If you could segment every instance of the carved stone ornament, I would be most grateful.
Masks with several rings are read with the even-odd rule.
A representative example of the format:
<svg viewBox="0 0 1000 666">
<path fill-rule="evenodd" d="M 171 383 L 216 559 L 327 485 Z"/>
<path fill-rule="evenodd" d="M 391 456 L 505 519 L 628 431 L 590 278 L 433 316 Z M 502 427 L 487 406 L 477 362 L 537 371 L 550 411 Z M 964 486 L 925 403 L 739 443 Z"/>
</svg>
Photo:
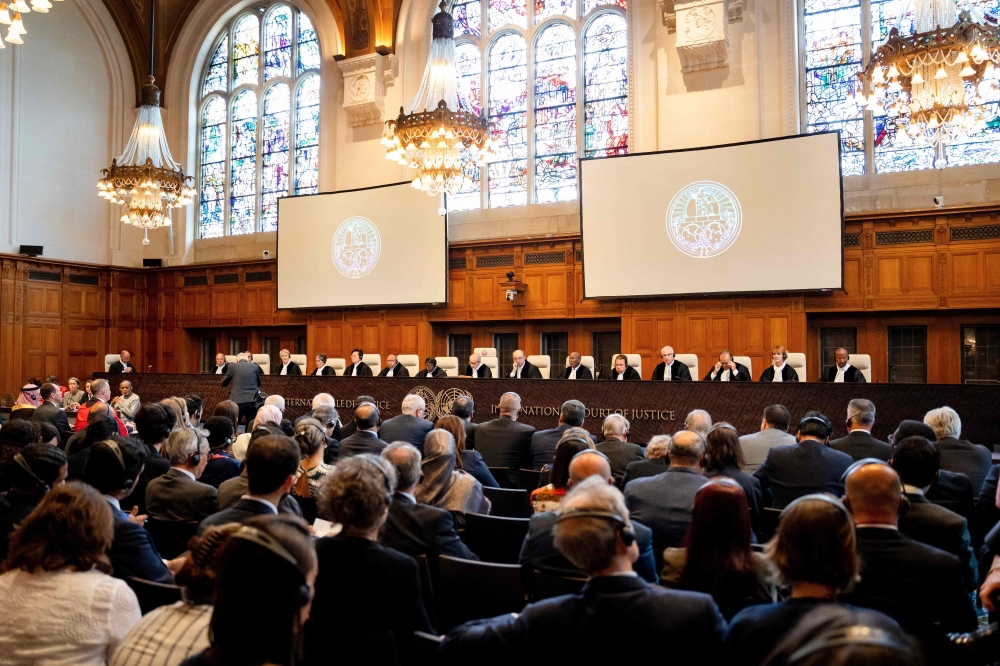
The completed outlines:
<svg viewBox="0 0 1000 666">
<path fill-rule="evenodd" d="M 678 21 L 677 13 L 680 8 L 689 3 L 677 3 L 673 0 L 661 0 L 660 5 L 662 25 L 667 28 L 668 34 L 674 34 L 680 24 Z M 723 4 L 724 11 L 721 14 L 726 16 L 727 23 L 741 22 L 743 18 L 744 6 L 745 0 L 726 0 Z"/>
<path fill-rule="evenodd" d="M 692 2 L 675 3 L 676 17 L 676 46 L 680 59 L 682 71 L 686 73 L 728 66 L 730 46 L 728 31 L 728 19 L 727 0 L 696 0 Z"/>
<path fill-rule="evenodd" d="M 344 107 L 347 112 L 349 123 L 354 127 L 383 122 L 384 102 L 387 87 L 392 85 L 398 69 L 396 55 L 390 54 L 385 56 L 376 53 L 338 61 L 344 80 Z"/>
</svg>

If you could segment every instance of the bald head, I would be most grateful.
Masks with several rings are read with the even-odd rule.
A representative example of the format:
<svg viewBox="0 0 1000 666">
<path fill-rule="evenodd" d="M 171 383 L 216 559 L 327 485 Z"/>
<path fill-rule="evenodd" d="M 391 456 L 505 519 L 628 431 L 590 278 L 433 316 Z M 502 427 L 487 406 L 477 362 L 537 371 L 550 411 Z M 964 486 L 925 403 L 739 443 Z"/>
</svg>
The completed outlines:
<svg viewBox="0 0 1000 666">
<path fill-rule="evenodd" d="M 689 430 L 683 430 L 675 433 L 667 450 L 671 467 L 685 467 L 700 468 L 706 449 L 705 439 L 699 433 Z"/>
<path fill-rule="evenodd" d="M 902 491 L 900 477 L 889 465 L 872 463 L 864 465 L 851 472 L 846 481 L 846 495 L 847 503 L 855 518 L 856 524 L 884 524 L 897 525 L 902 502 Z"/>
<path fill-rule="evenodd" d="M 515 419 L 521 408 L 521 400 L 518 394 L 511 392 L 509 392 L 502 395 L 499 404 L 499 411 L 501 416 L 508 416 Z"/>
<path fill-rule="evenodd" d="M 575 485 L 592 476 L 598 476 L 604 479 L 607 479 L 609 483 L 613 483 L 612 469 L 607 459 L 595 451 L 590 453 L 584 452 L 576 455 L 572 460 L 569 467 L 569 486 Z"/>
</svg>

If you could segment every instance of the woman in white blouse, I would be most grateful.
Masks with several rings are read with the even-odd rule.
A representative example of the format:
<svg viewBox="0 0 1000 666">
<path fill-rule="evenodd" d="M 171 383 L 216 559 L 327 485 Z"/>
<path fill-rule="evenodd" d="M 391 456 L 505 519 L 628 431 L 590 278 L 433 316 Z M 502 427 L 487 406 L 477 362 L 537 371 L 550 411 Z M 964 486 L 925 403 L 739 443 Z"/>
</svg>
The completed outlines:
<svg viewBox="0 0 1000 666">
<path fill-rule="evenodd" d="M 110 505 L 96 490 L 83 484 L 70 483 L 51 490 L 12 535 L 10 550 L 0 580 L 0 653 L 4 666 L 15 666 L 57 663 L 63 666 L 104 666 L 130 629 L 139 621 L 141 614 L 136 596 L 124 582 L 108 575 L 112 568 L 107 553 L 113 538 L 113 520 Z"/>
</svg>

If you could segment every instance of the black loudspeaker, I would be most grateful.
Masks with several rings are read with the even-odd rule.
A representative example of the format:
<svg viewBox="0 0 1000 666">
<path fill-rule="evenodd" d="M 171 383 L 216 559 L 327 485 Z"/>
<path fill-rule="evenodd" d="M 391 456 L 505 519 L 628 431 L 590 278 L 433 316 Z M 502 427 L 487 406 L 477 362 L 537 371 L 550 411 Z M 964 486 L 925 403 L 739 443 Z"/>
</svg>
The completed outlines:
<svg viewBox="0 0 1000 666">
<path fill-rule="evenodd" d="M 156 267 L 158 268 L 163 266 L 163 259 L 157 258 L 153 259 L 143 258 L 143 267 Z"/>
<path fill-rule="evenodd" d="M 43 246 L 27 245 L 20 245 L 19 254 L 29 256 L 39 256 L 43 254 Z"/>
</svg>

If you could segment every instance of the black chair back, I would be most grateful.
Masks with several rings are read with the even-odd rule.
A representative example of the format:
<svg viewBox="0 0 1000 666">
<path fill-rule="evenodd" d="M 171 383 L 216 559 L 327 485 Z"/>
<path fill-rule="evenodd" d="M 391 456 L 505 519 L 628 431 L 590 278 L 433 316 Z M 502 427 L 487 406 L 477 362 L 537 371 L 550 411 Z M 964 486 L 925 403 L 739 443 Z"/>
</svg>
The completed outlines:
<svg viewBox="0 0 1000 666">
<path fill-rule="evenodd" d="M 540 487 L 540 480 L 542 472 L 537 470 L 519 469 L 518 472 L 518 488 L 525 490 L 530 494 L 530 492 Z"/>
<path fill-rule="evenodd" d="M 569 577 L 556 572 L 534 569 L 532 578 L 533 582 L 533 600 L 537 601 L 545 599 L 579 592 L 588 580 L 582 577 Z"/>
<path fill-rule="evenodd" d="M 440 579 L 436 595 L 438 624 L 437 629 L 445 632 L 466 621 L 493 617 L 507 613 L 521 611 L 525 604 L 522 582 L 522 568 L 518 565 L 501 564 L 471 561 L 442 555 L 439 559 Z"/>
<path fill-rule="evenodd" d="M 302 516 L 306 523 L 312 525 L 316 520 L 318 512 L 318 508 L 317 499 L 313 497 L 306 497 L 294 496 L 294 498 L 298 503 L 302 512 L 303 516 Z"/>
<path fill-rule="evenodd" d="M 426 554 L 421 554 L 414 557 L 418 565 L 423 602 L 432 626 L 436 625 L 434 613 L 435 609 L 434 604 L 434 592 L 435 584 L 432 578 L 436 578 L 437 562 L 437 554 L 433 555 L 434 560 L 433 567 L 436 573 L 432 576 L 430 557 Z"/>
<path fill-rule="evenodd" d="M 494 488 L 484 487 L 482 492 L 491 503 L 490 515 L 515 518 L 529 518 L 532 514 L 528 491 L 521 489 Z"/>
<path fill-rule="evenodd" d="M 488 467 L 489 470 L 493 477 L 501 488 L 510 488 L 514 487 L 510 478 L 510 470 L 505 467 Z"/>
<path fill-rule="evenodd" d="M 199 523 L 195 521 L 161 521 L 150 518 L 145 522 L 145 527 L 161 556 L 166 559 L 174 559 L 186 551 L 189 539 L 197 533 Z"/>
<path fill-rule="evenodd" d="M 484 561 L 489 562 L 512 564 L 518 563 L 521 547 L 528 530 L 529 518 L 513 518 L 476 514 L 465 514 L 465 529 L 461 538 L 469 548 Z"/>
<path fill-rule="evenodd" d="M 776 533 L 782 510 L 769 507 L 764 507 L 761 519 L 761 543 L 767 543 Z"/>
<path fill-rule="evenodd" d="M 163 584 L 131 576 L 124 580 L 136 595 L 143 615 L 159 607 L 169 605 L 181 600 L 181 587 L 170 584 Z"/>
</svg>

